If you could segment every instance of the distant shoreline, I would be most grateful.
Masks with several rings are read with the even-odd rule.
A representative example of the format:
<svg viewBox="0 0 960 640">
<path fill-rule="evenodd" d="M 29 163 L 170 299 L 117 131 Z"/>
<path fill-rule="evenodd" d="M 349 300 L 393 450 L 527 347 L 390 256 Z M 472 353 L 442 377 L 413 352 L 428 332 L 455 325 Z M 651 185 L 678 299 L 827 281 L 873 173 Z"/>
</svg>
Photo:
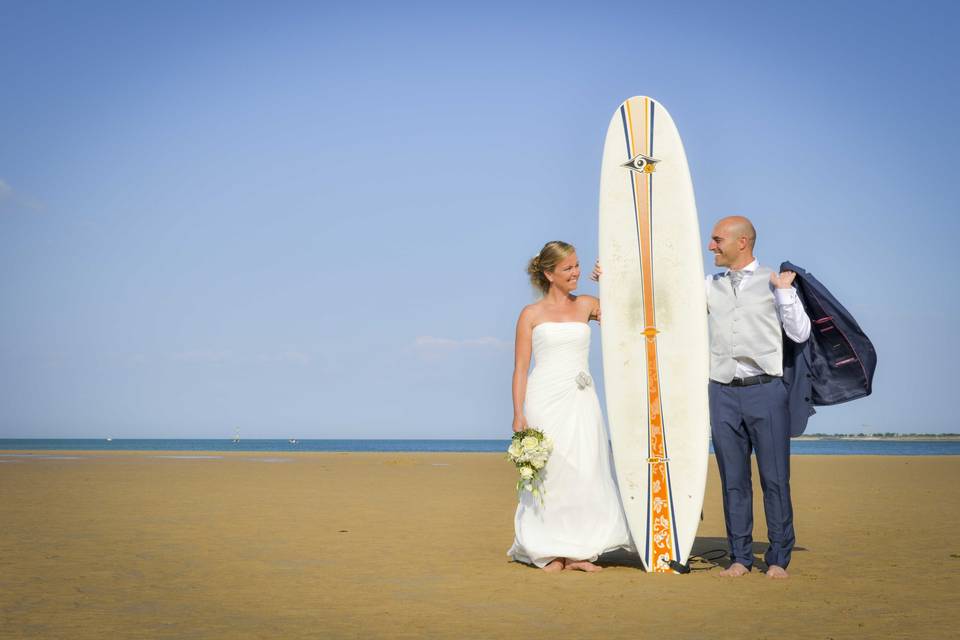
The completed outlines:
<svg viewBox="0 0 960 640">
<path fill-rule="evenodd" d="M 287 442 L 291 444 L 315 442 L 509 442 L 508 436 L 499 438 L 301 438 L 291 441 L 285 438 L 244 438 L 242 442 Z M 899 434 L 893 435 L 829 434 L 816 433 L 797 436 L 791 439 L 798 440 L 845 440 L 868 441 L 955 441 L 960 440 L 960 433 L 936 434 Z M 230 438 L 170 438 L 120 437 L 108 439 L 101 437 L 0 437 L 0 444 L 4 441 L 92 441 L 96 442 L 111 441 L 127 442 L 134 441 L 144 441 L 193 442 L 198 441 L 221 442 L 241 442 Z"/>
<path fill-rule="evenodd" d="M 800 440 L 845 440 L 868 441 L 953 441 L 960 440 L 960 434 L 919 434 L 915 435 L 907 434 L 889 436 L 883 435 L 836 434 L 812 434 L 798 436 L 793 439 Z"/>
<path fill-rule="evenodd" d="M 145 453 L 176 452 L 196 454 L 213 452 L 228 453 L 288 454 L 312 452 L 328 452 L 443 453 L 487 453 L 503 456 L 509 439 L 464 439 L 460 440 L 440 439 L 395 439 L 387 440 L 367 439 L 345 440 L 281 439 L 269 440 L 247 439 L 240 441 L 224 439 L 97 439 L 0 439 L 0 457 L 8 457 L 16 452 L 66 452 L 70 451 L 109 452 L 140 451 Z M 842 435 L 815 433 L 791 439 L 791 455 L 947 455 L 960 456 L 960 434 Z"/>
</svg>

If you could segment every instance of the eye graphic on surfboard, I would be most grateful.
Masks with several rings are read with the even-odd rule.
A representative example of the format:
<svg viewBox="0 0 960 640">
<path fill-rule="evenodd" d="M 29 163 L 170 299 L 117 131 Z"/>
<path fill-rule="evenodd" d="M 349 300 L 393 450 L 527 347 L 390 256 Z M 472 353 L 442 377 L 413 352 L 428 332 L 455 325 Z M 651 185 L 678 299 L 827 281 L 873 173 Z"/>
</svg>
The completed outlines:
<svg viewBox="0 0 960 640">
<path fill-rule="evenodd" d="M 650 174 L 656 171 L 656 163 L 661 162 L 659 160 L 643 154 L 637 154 L 637 155 L 621 166 L 637 172 Z"/>
</svg>

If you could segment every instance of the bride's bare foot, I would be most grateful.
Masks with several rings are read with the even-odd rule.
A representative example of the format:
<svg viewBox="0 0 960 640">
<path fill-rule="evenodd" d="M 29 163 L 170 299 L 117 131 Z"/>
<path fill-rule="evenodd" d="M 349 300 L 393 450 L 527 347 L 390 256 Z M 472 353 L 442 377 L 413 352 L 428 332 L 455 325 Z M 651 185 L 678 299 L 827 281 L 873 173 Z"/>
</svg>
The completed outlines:
<svg viewBox="0 0 960 640">
<path fill-rule="evenodd" d="M 789 575 L 785 569 L 777 565 L 770 565 L 767 570 L 766 574 L 769 578 L 776 579 L 785 579 L 789 577 Z"/>
<path fill-rule="evenodd" d="M 550 573 L 558 572 L 564 569 L 564 560 L 561 558 L 557 558 L 543 567 L 543 571 Z"/>
<path fill-rule="evenodd" d="M 577 570 L 587 572 L 598 572 L 602 570 L 602 567 L 585 560 L 579 561 L 567 561 L 564 568 L 567 570 Z"/>
<path fill-rule="evenodd" d="M 749 569 L 739 562 L 735 562 L 726 569 L 720 572 L 719 575 L 725 577 L 739 577 L 749 573 Z"/>
</svg>

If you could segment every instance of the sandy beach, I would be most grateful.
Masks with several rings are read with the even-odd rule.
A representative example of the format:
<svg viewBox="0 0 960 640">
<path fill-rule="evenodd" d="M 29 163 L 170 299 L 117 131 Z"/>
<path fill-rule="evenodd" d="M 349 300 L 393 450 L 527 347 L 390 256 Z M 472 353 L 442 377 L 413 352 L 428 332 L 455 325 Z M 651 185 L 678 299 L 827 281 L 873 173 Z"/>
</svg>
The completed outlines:
<svg viewBox="0 0 960 640">
<path fill-rule="evenodd" d="M 312 453 L 291 454 L 78 452 L 0 452 L 0 638 L 385 638 L 444 637 L 643 638 L 955 638 L 954 609 L 960 595 L 960 542 L 951 536 L 960 528 L 960 457 L 793 457 L 793 485 L 798 542 L 788 582 L 771 581 L 758 571 L 737 580 L 720 578 L 716 565 L 695 563 L 701 569 L 685 576 L 647 574 L 625 553 L 603 558 L 606 569 L 598 574 L 567 572 L 553 576 L 506 560 L 512 538 L 514 471 L 500 454 Z M 711 457 L 704 516 L 695 553 L 725 547 L 718 476 Z M 758 489 L 755 553 L 762 554 L 765 535 Z"/>
</svg>

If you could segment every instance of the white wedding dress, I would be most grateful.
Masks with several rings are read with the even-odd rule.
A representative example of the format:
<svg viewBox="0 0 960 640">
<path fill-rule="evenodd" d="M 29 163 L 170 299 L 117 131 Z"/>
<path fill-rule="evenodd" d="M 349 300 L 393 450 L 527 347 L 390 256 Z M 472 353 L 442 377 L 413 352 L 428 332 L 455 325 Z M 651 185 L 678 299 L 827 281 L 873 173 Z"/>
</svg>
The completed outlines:
<svg viewBox="0 0 960 640">
<path fill-rule="evenodd" d="M 524 411 L 529 427 L 539 429 L 554 440 L 554 448 L 542 475 L 544 494 L 542 504 L 527 491 L 523 492 L 515 516 L 515 542 L 506 554 L 514 560 L 543 567 L 557 557 L 593 561 L 604 552 L 623 547 L 629 548 L 631 543 L 613 474 L 608 440 L 597 395 L 589 373 L 588 360 L 591 333 L 589 325 L 581 322 L 545 322 L 534 327 L 532 338 L 535 367 L 528 379 Z"/>
</svg>

